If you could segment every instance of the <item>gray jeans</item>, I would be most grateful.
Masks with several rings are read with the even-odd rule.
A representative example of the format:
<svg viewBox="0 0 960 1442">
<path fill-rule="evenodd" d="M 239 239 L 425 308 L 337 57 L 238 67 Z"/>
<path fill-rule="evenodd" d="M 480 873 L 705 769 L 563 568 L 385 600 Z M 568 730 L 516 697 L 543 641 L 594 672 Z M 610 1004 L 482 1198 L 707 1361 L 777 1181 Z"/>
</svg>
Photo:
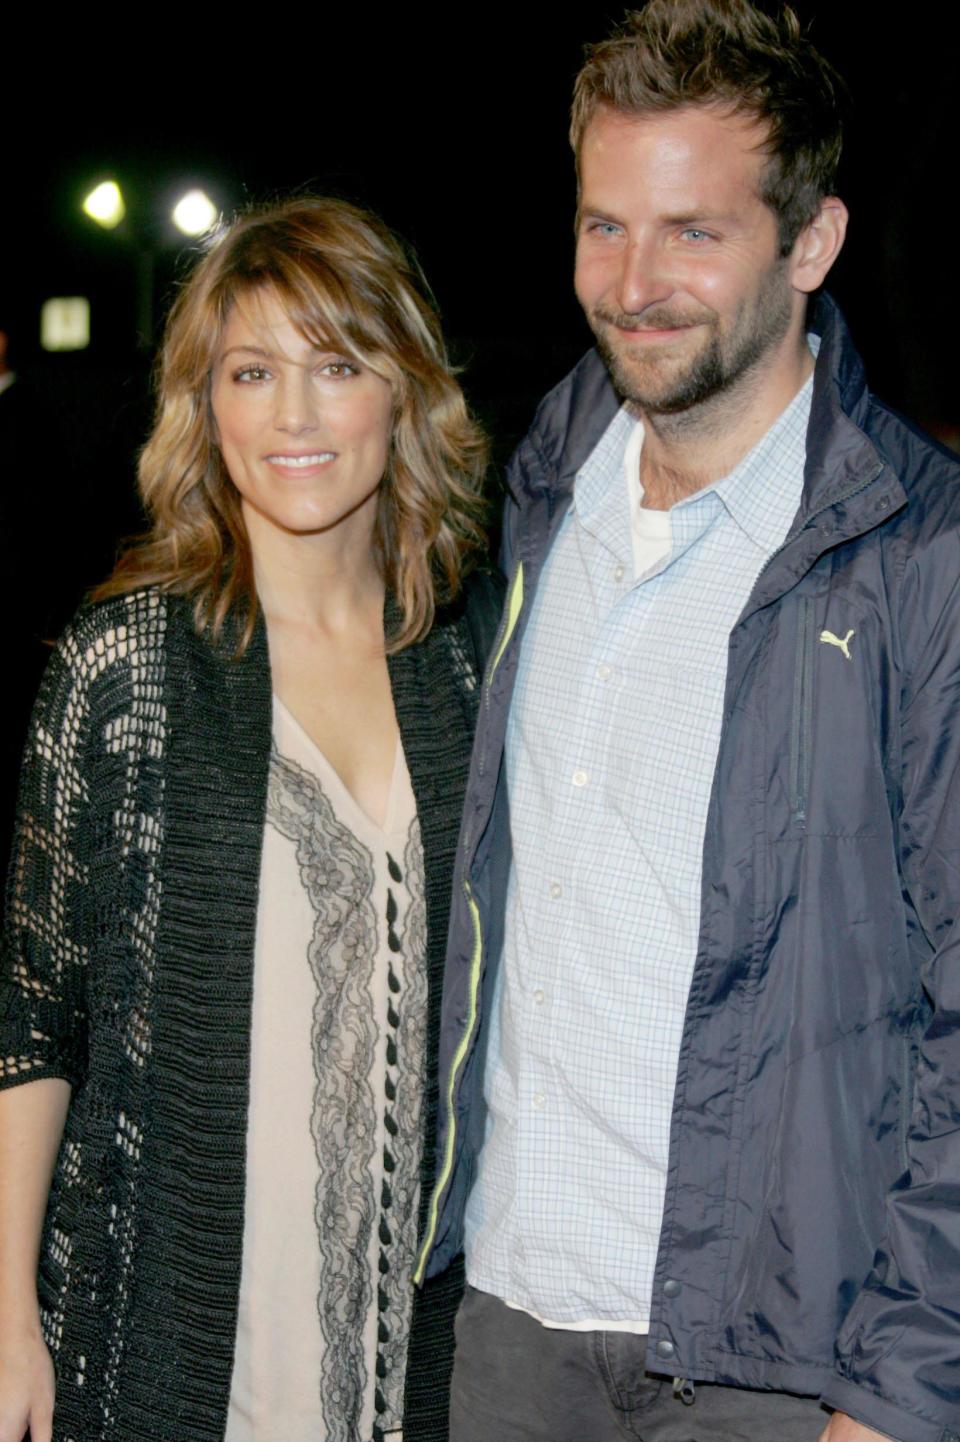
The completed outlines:
<svg viewBox="0 0 960 1442">
<path fill-rule="evenodd" d="M 690 1402 L 676 1393 L 672 1379 L 644 1372 L 645 1337 L 619 1332 L 574 1332 L 548 1328 L 492 1296 L 468 1287 L 456 1323 L 456 1344 L 450 1413 L 450 1442 L 796 1442 L 817 1442 L 829 1416 L 814 1398 L 699 1383 Z"/>
</svg>

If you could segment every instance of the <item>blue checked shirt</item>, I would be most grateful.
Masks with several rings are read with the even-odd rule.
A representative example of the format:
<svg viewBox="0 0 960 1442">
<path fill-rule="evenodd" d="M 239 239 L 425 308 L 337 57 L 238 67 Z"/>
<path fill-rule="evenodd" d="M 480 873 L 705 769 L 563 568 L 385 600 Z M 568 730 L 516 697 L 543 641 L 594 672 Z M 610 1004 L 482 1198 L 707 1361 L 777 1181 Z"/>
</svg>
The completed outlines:
<svg viewBox="0 0 960 1442">
<path fill-rule="evenodd" d="M 662 1212 L 679 1044 L 698 940 L 703 839 L 719 741 L 729 634 L 764 564 L 785 538 L 800 505 L 812 382 L 807 383 L 760 442 L 729 476 L 671 508 L 663 558 L 636 577 L 625 457 L 636 422 L 621 410 L 576 478 L 572 503 L 545 565 L 527 629 L 507 731 L 507 765 L 514 859 L 508 890 L 505 947 L 493 1008 L 485 1085 L 490 1124 L 467 1214 L 468 1281 L 551 1325 L 646 1331 Z"/>
</svg>

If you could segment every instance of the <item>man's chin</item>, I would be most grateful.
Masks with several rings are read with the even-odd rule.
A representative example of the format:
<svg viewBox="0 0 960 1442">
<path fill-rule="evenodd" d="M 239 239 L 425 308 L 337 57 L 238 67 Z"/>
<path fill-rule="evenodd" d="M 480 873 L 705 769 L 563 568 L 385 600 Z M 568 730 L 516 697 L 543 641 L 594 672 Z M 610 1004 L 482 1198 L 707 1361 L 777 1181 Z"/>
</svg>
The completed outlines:
<svg viewBox="0 0 960 1442">
<path fill-rule="evenodd" d="M 634 407 L 654 413 L 673 410 L 677 399 L 682 398 L 688 388 L 686 378 L 682 373 L 678 374 L 676 368 L 660 365 L 638 364 L 630 357 L 604 355 L 614 385 L 620 395 Z"/>
<path fill-rule="evenodd" d="M 595 333 L 598 348 L 617 391 L 630 406 L 651 415 L 667 415 L 678 414 L 699 404 L 723 387 L 723 370 L 716 348 L 698 348 L 692 355 L 688 350 L 681 355 L 671 341 L 660 346 L 644 344 L 642 351 L 621 342 L 613 343 L 607 327 Z"/>
</svg>

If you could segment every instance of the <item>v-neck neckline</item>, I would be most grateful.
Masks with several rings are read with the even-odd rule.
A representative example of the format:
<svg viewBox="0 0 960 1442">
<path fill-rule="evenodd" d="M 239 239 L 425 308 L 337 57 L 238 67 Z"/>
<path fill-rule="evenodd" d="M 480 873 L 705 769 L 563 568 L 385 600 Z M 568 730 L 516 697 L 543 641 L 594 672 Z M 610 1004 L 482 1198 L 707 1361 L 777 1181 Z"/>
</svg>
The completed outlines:
<svg viewBox="0 0 960 1442">
<path fill-rule="evenodd" d="M 318 777 L 335 800 L 335 809 L 349 822 L 352 830 L 358 830 L 351 819 L 361 819 L 360 832 L 373 830 L 380 838 L 390 838 L 403 828 L 399 815 L 405 789 L 403 785 L 406 767 L 401 738 L 397 736 L 385 814 L 382 823 L 371 816 L 359 802 L 322 749 L 280 697 L 273 692 L 274 710 L 280 712 L 286 725 L 292 729 L 311 758 Z"/>
</svg>

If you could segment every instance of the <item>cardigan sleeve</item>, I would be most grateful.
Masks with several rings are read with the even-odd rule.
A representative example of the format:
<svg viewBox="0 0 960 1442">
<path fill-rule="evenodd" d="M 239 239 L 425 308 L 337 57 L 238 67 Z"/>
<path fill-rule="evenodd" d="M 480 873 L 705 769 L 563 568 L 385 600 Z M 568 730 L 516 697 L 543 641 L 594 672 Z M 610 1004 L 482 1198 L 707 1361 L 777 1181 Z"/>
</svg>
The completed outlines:
<svg viewBox="0 0 960 1442">
<path fill-rule="evenodd" d="M 86 1046 L 86 977 L 90 939 L 86 932 L 89 859 L 85 853 L 88 828 L 89 790 L 83 762 L 89 733 L 91 680 L 97 671 L 95 642 L 86 635 L 82 618 L 62 636 L 48 664 L 30 722 L 22 767 L 0 955 L 0 1088 L 46 1077 L 61 1077 L 76 1086 L 84 1075 Z"/>
</svg>

